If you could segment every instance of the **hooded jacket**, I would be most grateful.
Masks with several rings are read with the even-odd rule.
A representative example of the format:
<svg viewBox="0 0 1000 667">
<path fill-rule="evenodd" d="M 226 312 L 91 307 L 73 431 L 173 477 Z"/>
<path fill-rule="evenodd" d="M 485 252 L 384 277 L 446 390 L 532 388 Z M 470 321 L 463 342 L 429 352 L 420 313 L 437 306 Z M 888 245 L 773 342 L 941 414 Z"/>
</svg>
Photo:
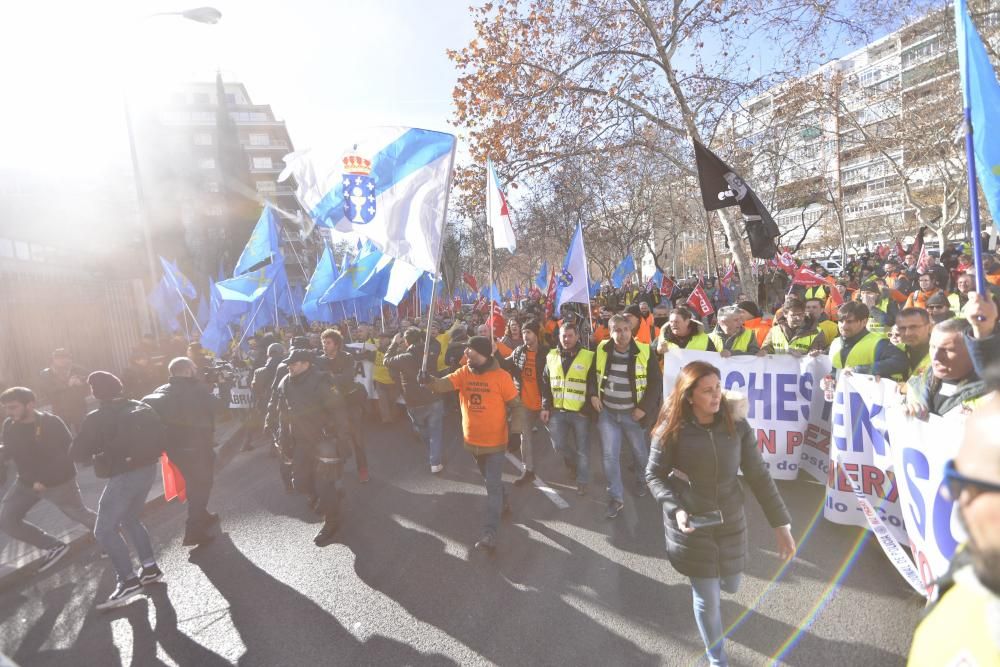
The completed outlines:
<svg viewBox="0 0 1000 667">
<path fill-rule="evenodd" d="M 735 433 L 730 435 L 721 417 L 708 427 L 689 421 L 682 425 L 676 441 L 666 443 L 662 431 L 654 430 L 646 478 L 653 495 L 663 506 L 668 559 L 677 571 L 688 577 L 725 577 L 745 571 L 748 547 L 743 485 L 748 484 L 772 527 L 790 524 L 790 516 L 761 456 L 754 430 L 745 420 L 747 399 L 736 392 L 727 392 L 726 397 L 734 414 Z M 680 531 L 674 516 L 680 508 L 693 515 L 720 509 L 723 516 L 722 525 L 696 530 L 688 535 Z M 669 476 L 675 467 L 688 477 L 691 485 Z M 743 483 L 738 477 L 740 469 L 743 474 Z"/>
</svg>

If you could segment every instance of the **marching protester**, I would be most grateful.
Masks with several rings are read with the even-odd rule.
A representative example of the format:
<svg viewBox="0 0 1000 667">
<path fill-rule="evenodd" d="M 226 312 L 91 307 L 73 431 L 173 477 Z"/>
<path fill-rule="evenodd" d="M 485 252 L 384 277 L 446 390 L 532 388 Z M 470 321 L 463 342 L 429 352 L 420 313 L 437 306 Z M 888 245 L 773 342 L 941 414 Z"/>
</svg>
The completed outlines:
<svg viewBox="0 0 1000 667">
<path fill-rule="evenodd" d="M 657 339 L 656 352 L 662 356 L 670 349 L 676 348 L 696 350 L 717 351 L 716 343 L 704 331 L 703 325 L 693 317 L 693 313 L 687 308 L 683 306 L 673 308 L 668 318 L 667 325 L 661 329 L 660 334 Z"/>
<path fill-rule="evenodd" d="M 291 480 L 294 490 L 308 497 L 310 506 L 324 517 L 324 523 L 313 542 L 318 546 L 326 546 L 334 541 L 340 522 L 340 482 L 344 465 L 352 450 L 352 441 L 359 437 L 355 429 L 355 421 L 350 417 L 347 401 L 333 376 L 320 368 L 316 355 L 308 349 L 294 349 L 285 360 L 288 372 L 279 382 L 272 395 L 273 410 L 268 413 L 265 430 L 278 435 L 284 460 L 291 461 Z"/>
<path fill-rule="evenodd" d="M 590 431 L 589 405 L 587 400 L 588 381 L 594 362 L 594 353 L 582 346 L 576 325 L 571 322 L 565 322 L 560 326 L 558 346 L 548 352 L 541 378 L 542 406 L 540 417 L 548 429 L 553 448 L 562 455 L 565 466 L 575 478 L 577 495 L 586 495 L 590 475 L 589 467 Z"/>
<path fill-rule="evenodd" d="M 397 401 L 400 394 L 400 390 L 384 361 L 386 353 L 393 336 L 385 331 L 378 334 L 377 348 L 374 352 L 373 363 L 373 382 L 376 394 L 379 416 L 382 423 L 386 424 L 394 422 L 397 416 Z"/>
<path fill-rule="evenodd" d="M 476 335 L 470 339 L 465 354 L 469 363 L 443 378 L 435 378 L 423 372 L 420 379 L 433 391 L 439 393 L 455 391 L 459 394 L 465 447 L 472 453 L 485 482 L 487 494 L 487 510 L 482 536 L 474 545 L 477 550 L 492 552 L 496 549 L 501 515 L 511 511 L 502 477 L 502 473 L 508 442 L 507 410 L 516 408 L 521 403 L 511 375 L 500 367 L 494 355 L 492 338 Z"/>
<path fill-rule="evenodd" d="M 401 334 L 396 334 L 386 353 L 384 361 L 386 366 L 398 379 L 408 415 L 415 431 L 428 449 L 430 470 L 434 475 L 444 470 L 443 450 L 443 422 L 444 414 L 443 401 L 429 389 L 419 383 L 418 376 L 422 367 L 424 335 L 418 328 L 410 327 Z M 434 363 L 429 363 L 428 367 L 433 367 Z"/>
<path fill-rule="evenodd" d="M 831 319 L 826 311 L 823 301 L 818 299 L 804 299 L 807 314 L 811 316 L 815 322 L 818 329 L 823 332 L 828 346 L 839 336 L 839 329 L 836 322 Z"/>
<path fill-rule="evenodd" d="M 761 348 L 765 353 L 790 354 L 794 356 L 801 356 L 808 353 L 816 355 L 824 352 L 828 346 L 825 336 L 817 327 L 811 316 L 806 313 L 804 302 L 796 297 L 788 296 L 783 304 L 780 316 L 775 319 L 773 327 L 769 331 Z"/>
<path fill-rule="evenodd" d="M 218 520 L 218 515 L 208 512 L 207 507 L 213 483 L 215 456 L 215 399 L 207 385 L 198 378 L 197 369 L 190 359 L 179 357 L 168 364 L 169 381 L 141 400 L 153 408 L 166 428 L 165 450 L 169 458 L 178 468 L 184 478 L 187 498 L 188 512 L 182 546 L 198 546 L 209 543 L 215 537 L 208 531 Z"/>
<path fill-rule="evenodd" d="M 321 333 L 322 355 L 315 361 L 320 367 L 331 375 L 339 391 L 345 398 L 351 408 L 347 411 L 354 423 L 352 431 L 358 436 L 351 439 L 359 480 L 363 483 L 369 482 L 368 463 L 361 425 L 367 400 L 367 391 L 355 379 L 357 372 L 357 362 L 349 351 L 345 349 L 342 334 L 335 329 L 326 329 Z"/>
<path fill-rule="evenodd" d="M 726 665 L 720 592 L 736 593 L 747 561 L 747 531 L 740 472 L 775 531 L 780 559 L 792 559 L 797 548 L 790 528 L 791 518 L 760 454 L 754 429 L 746 421 L 746 399 L 741 397 L 737 403 L 723 395 L 720 370 L 706 362 L 692 362 L 682 369 L 652 431 L 652 447 L 645 476 L 656 499 L 662 504 L 670 565 L 691 581 L 695 619 L 711 665 Z"/>
<path fill-rule="evenodd" d="M 263 364 L 254 370 L 251 382 L 251 395 L 253 416 L 250 421 L 248 441 L 252 444 L 252 439 L 258 431 L 262 430 L 278 368 L 286 354 L 283 344 L 275 342 L 268 345 L 266 352 L 266 358 Z"/>
<path fill-rule="evenodd" d="M 929 353 L 930 367 L 909 379 L 906 395 L 907 413 L 925 420 L 929 414 L 943 415 L 956 407 L 971 408 L 987 392 L 985 383 L 976 373 L 966 343 L 966 334 L 971 328 L 966 320 L 949 319 L 934 326 L 930 333 Z"/>
<path fill-rule="evenodd" d="M 925 307 L 933 323 L 937 324 L 952 318 L 954 314 L 952 310 L 952 306 L 946 294 L 942 290 L 927 299 Z"/>
<path fill-rule="evenodd" d="M 167 445 L 165 429 L 156 412 L 146 404 L 123 398 L 123 385 L 114 374 L 95 370 L 86 380 L 100 406 L 86 416 L 71 446 L 70 455 L 76 461 L 93 463 L 95 475 L 108 480 L 99 501 L 94 531 L 95 539 L 109 556 L 117 576 L 117 586 L 106 600 L 96 605 L 98 609 L 110 609 L 129 603 L 145 586 L 162 580 L 163 574 L 158 566 L 147 530 L 139 519 L 156 476 L 156 464 Z M 128 545 L 134 547 L 141 569 L 136 573 Z M 128 544 L 122 537 L 123 532 L 128 538 Z"/>
<path fill-rule="evenodd" d="M 903 376 L 908 377 L 922 373 L 930 364 L 930 339 L 932 324 L 928 312 L 920 308 L 903 308 L 896 316 L 895 328 L 899 336 L 901 348 L 907 358 L 907 371 Z"/>
<path fill-rule="evenodd" d="M 966 342 L 976 373 L 988 383 L 992 389 L 1000 389 L 1000 334 L 997 302 L 991 297 L 973 293 L 969 293 L 968 302 L 962 311 L 970 325 L 970 332 L 966 334 Z"/>
<path fill-rule="evenodd" d="M 940 288 L 934 275 L 930 273 L 922 273 L 917 279 L 918 289 L 910 294 L 905 303 L 904 307 L 908 308 L 911 307 L 926 308 L 927 300 L 940 291 Z"/>
<path fill-rule="evenodd" d="M 511 431 L 520 435 L 520 450 L 523 469 L 521 476 L 513 482 L 516 487 L 532 482 L 535 477 L 534 470 L 533 430 L 541 422 L 542 396 L 540 381 L 543 374 L 549 349 L 540 341 L 541 325 L 537 320 L 527 320 L 520 327 L 520 333 L 523 343 L 517 346 L 505 360 L 503 367 L 510 372 L 519 393 L 521 404 L 513 410 L 511 422 Z"/>
<path fill-rule="evenodd" d="M 883 335 L 871 332 L 867 330 L 868 308 L 864 304 L 856 301 L 847 301 L 838 308 L 838 328 L 841 335 L 831 343 L 829 352 L 834 368 L 879 376 L 901 378 L 907 373 L 908 367 L 906 356 Z"/>
<path fill-rule="evenodd" d="M 722 357 L 728 357 L 734 355 L 750 355 L 757 354 L 760 350 L 755 333 L 751 330 L 744 327 L 744 318 L 738 306 L 725 306 L 717 312 L 717 321 L 718 325 L 716 331 L 709 335 L 713 342 L 716 349 Z"/>
<path fill-rule="evenodd" d="M 773 325 L 773 318 L 768 317 L 764 317 L 759 307 L 752 301 L 740 301 L 737 305 L 744 319 L 743 326 L 750 330 L 754 331 L 758 344 L 762 345 L 770 329 Z"/>
<path fill-rule="evenodd" d="M 634 458 L 636 477 L 634 490 L 637 496 L 646 496 L 646 490 L 644 473 L 648 456 L 645 423 L 647 415 L 655 414 L 660 395 L 660 373 L 657 361 L 648 344 L 633 340 L 630 320 L 620 314 L 610 318 L 611 340 L 598 344 L 588 390 L 592 406 L 598 414 L 598 429 L 602 445 L 604 470 L 608 485 L 609 495 L 606 518 L 615 519 L 624 507 L 624 494 L 621 466 L 622 441 L 627 441 Z"/>
<path fill-rule="evenodd" d="M 39 388 L 41 401 L 49 403 L 53 414 L 61 419 L 69 428 L 72 433 L 77 433 L 87 410 L 86 402 L 88 391 L 86 382 L 87 372 L 81 367 L 73 363 L 72 355 L 65 348 L 59 348 L 53 351 L 51 358 L 51 366 L 41 372 Z"/>
<path fill-rule="evenodd" d="M 883 297 L 878 287 L 873 281 L 862 286 L 859 290 L 859 300 L 869 308 L 868 330 L 874 333 L 886 333 L 895 320 L 896 306 L 890 299 Z"/>
<path fill-rule="evenodd" d="M 0 434 L 0 487 L 7 479 L 8 461 L 13 461 L 17 471 L 17 479 L 6 492 L 0 505 L 0 530 L 12 538 L 26 543 L 44 551 L 37 571 L 43 572 L 51 568 L 68 553 L 69 545 L 48 534 L 24 519 L 29 511 L 42 499 L 54 505 L 69 518 L 93 530 L 97 515 L 83 504 L 76 478 L 76 469 L 68 453 L 72 437 L 65 423 L 56 415 L 36 409 L 37 400 L 34 392 L 24 387 L 12 387 L 0 393 L 0 400 L 6 415 Z"/>
</svg>

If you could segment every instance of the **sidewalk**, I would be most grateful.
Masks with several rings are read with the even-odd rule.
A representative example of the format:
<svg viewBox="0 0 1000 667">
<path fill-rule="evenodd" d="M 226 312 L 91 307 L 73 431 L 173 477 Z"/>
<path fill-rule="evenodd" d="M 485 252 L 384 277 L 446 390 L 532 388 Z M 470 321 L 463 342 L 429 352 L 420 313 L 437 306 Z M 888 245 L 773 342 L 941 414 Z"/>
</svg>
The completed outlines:
<svg viewBox="0 0 1000 667">
<path fill-rule="evenodd" d="M 53 505 L 42 500 L 28 514 L 26 519 L 60 540 L 74 544 L 89 537 L 90 533 L 82 526 L 70 520 Z M 41 550 L 22 542 L 10 539 L 7 535 L 0 533 L 0 586 L 4 586 L 23 569 L 29 570 L 31 564 L 41 556 Z M 220 424 L 216 430 L 217 441 L 222 444 L 217 448 L 217 462 L 216 473 L 224 467 L 236 452 L 234 439 L 242 423 L 238 420 L 232 420 Z M 77 478 L 84 504 L 96 511 L 97 503 L 106 481 L 95 476 L 92 467 L 78 467 Z M 157 464 L 157 475 L 147 499 L 147 504 L 160 501 L 163 496 L 163 487 Z M 0 497 L 13 482 L 16 477 L 12 468 L 8 484 L 0 488 Z"/>
</svg>

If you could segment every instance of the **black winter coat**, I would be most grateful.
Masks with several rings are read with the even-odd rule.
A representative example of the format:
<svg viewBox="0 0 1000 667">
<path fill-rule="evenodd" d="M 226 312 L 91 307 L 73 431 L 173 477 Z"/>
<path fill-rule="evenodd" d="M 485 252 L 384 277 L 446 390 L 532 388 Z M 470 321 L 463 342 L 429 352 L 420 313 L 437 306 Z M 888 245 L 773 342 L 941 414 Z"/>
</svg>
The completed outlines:
<svg viewBox="0 0 1000 667">
<path fill-rule="evenodd" d="M 166 445 L 166 431 L 156 412 L 150 406 L 137 401 L 118 398 L 108 401 L 101 401 L 99 408 L 87 414 L 76 437 L 71 445 L 69 454 L 73 460 L 83 462 L 91 461 L 95 455 L 103 454 L 111 476 L 116 476 L 157 462 Z"/>
<path fill-rule="evenodd" d="M 311 368 L 297 376 L 286 375 L 279 383 L 272 396 L 272 403 L 276 408 L 274 413 L 269 413 L 265 428 L 270 432 L 280 433 L 281 441 L 286 452 L 297 446 L 313 447 L 328 436 L 334 436 L 346 442 L 356 437 L 353 420 L 349 419 L 348 404 L 329 373 Z M 275 415 L 279 424 L 269 422 Z"/>
<path fill-rule="evenodd" d="M 206 385 L 197 378 L 179 377 L 171 377 L 168 383 L 159 387 L 151 394 L 141 400 L 153 408 L 165 426 L 167 435 L 166 450 L 169 457 L 191 451 L 208 451 L 214 449 L 214 411 L 217 400 Z"/>
<path fill-rule="evenodd" d="M 426 386 L 418 384 L 418 373 L 421 369 L 423 358 L 423 345 L 406 346 L 404 342 L 400 344 L 392 344 L 386 352 L 382 362 L 398 379 L 406 406 L 410 408 L 428 405 L 442 399 Z M 437 356 L 429 354 L 427 367 L 430 374 L 436 371 Z"/>
<path fill-rule="evenodd" d="M 719 420 L 709 428 L 688 421 L 682 426 L 677 442 L 666 445 L 655 433 L 645 477 L 653 494 L 663 505 L 668 558 L 674 568 L 684 576 L 706 578 L 734 575 L 744 570 L 748 550 L 743 488 L 737 473 L 742 468 L 744 479 L 764 511 L 772 528 L 791 523 L 789 514 L 761 456 L 753 430 L 744 419 L 736 421 L 736 434 L 731 436 Z M 690 515 L 721 509 L 724 523 L 716 527 L 698 529 L 688 535 L 680 531 L 674 517 L 678 509 L 683 509 Z M 682 481 L 668 477 L 675 468 L 686 474 L 690 481 L 690 488 Z"/>
</svg>

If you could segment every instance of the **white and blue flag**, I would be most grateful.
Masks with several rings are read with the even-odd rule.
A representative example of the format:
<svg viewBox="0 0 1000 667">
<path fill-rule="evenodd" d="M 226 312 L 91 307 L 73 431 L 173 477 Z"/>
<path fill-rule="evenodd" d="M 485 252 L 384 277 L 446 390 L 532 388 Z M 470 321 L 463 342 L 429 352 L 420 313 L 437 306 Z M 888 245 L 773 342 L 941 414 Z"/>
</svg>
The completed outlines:
<svg viewBox="0 0 1000 667">
<path fill-rule="evenodd" d="M 393 258 L 400 259 L 421 270 L 437 273 L 456 143 L 455 135 L 406 127 L 377 127 L 357 132 L 347 150 L 310 149 L 285 155 L 286 167 L 278 180 L 294 176 L 299 200 L 315 223 L 346 233 L 355 233 L 370 239 L 379 250 Z"/>
<path fill-rule="evenodd" d="M 578 223 L 561 272 L 557 278 L 558 292 L 556 310 L 558 311 L 564 303 L 579 303 L 590 304 L 590 286 L 588 264 L 584 247 L 582 231 L 582 225 Z"/>
</svg>

